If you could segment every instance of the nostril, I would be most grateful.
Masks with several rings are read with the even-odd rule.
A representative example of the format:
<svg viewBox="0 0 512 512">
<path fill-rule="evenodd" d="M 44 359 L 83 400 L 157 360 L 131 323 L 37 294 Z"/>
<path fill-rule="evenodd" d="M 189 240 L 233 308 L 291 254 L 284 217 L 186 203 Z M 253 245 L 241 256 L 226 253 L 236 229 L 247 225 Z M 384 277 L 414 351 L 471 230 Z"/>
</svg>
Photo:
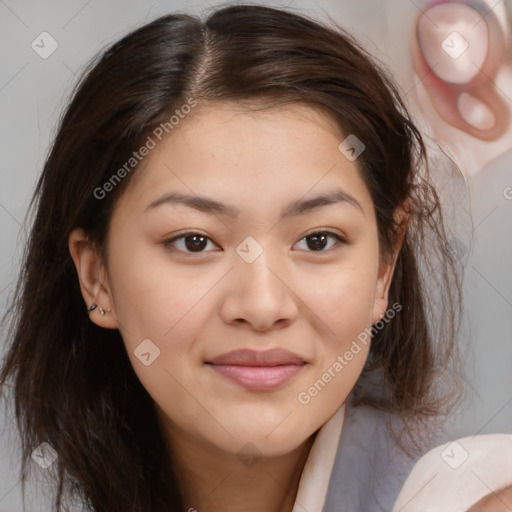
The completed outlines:
<svg viewBox="0 0 512 512">
<path fill-rule="evenodd" d="M 450 2 L 433 6 L 419 19 L 417 27 L 417 36 L 420 49 L 428 65 L 438 77 L 447 82 L 455 84 L 462 84 L 470 82 L 477 76 L 486 59 L 489 46 L 489 34 L 487 24 L 476 10 L 464 4 Z"/>
</svg>

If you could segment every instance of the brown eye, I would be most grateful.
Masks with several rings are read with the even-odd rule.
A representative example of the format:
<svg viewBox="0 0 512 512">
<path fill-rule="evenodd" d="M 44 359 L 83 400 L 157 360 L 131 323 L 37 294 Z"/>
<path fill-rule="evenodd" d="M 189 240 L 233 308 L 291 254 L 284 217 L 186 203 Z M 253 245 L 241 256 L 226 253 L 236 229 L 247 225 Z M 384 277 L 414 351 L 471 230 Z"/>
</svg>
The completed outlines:
<svg viewBox="0 0 512 512">
<path fill-rule="evenodd" d="M 194 253 L 209 252 L 204 250 L 207 246 L 209 241 L 213 243 L 210 238 L 200 233 L 194 232 L 186 232 L 165 241 L 163 244 L 167 249 L 181 251 L 187 253 Z"/>
<path fill-rule="evenodd" d="M 321 231 L 313 233 L 306 236 L 299 241 L 301 242 L 305 240 L 306 244 L 307 250 L 311 252 L 328 252 L 324 250 L 328 245 L 329 238 L 334 238 L 340 243 L 347 243 L 341 236 L 336 233 L 329 231 Z M 329 249 L 336 245 L 336 241 L 327 248 Z"/>
</svg>

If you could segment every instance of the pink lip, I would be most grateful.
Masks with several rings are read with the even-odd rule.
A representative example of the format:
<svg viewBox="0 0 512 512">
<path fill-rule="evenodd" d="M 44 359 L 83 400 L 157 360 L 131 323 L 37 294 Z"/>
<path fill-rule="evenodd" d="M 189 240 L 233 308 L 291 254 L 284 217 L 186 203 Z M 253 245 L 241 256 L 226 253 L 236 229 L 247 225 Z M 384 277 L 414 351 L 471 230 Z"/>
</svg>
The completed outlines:
<svg viewBox="0 0 512 512">
<path fill-rule="evenodd" d="M 256 391 L 266 391 L 276 389 L 288 381 L 306 365 L 305 361 L 297 355 L 282 349 L 273 349 L 265 351 L 256 351 L 248 349 L 242 349 L 223 354 L 207 362 L 215 371 L 249 390 Z"/>
</svg>

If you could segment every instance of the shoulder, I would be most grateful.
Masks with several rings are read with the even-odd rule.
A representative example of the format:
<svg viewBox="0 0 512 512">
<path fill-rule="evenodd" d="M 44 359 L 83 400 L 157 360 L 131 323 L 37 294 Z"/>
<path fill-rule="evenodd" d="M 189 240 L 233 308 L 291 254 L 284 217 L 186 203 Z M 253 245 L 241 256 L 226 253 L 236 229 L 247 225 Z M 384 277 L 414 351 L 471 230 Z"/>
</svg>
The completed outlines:
<svg viewBox="0 0 512 512">
<path fill-rule="evenodd" d="M 415 464 L 402 489 L 392 511 L 411 512 L 419 510 L 425 512 L 439 512 L 447 510 L 466 510 L 486 495 L 512 484 L 512 434 L 488 434 L 461 438 L 438 446 L 428 452 Z"/>
<path fill-rule="evenodd" d="M 344 423 L 341 433 L 323 512 L 336 512 L 342 507 L 345 512 L 390 512 L 399 492 L 417 460 L 431 447 L 442 442 L 437 437 L 427 444 L 423 452 L 407 453 L 402 449 L 391 431 L 400 431 L 404 426 L 398 415 L 383 411 L 364 405 L 354 406 L 351 399 L 347 404 Z"/>
</svg>

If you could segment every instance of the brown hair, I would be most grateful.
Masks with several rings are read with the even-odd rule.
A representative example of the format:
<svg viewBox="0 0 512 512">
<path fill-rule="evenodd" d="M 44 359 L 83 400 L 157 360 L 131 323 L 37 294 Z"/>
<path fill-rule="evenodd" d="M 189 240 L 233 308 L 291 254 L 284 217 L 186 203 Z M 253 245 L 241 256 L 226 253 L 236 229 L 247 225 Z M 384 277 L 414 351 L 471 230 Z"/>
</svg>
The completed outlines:
<svg viewBox="0 0 512 512">
<path fill-rule="evenodd" d="M 403 306 L 402 311 L 373 336 L 370 355 L 360 382 L 380 372 L 389 392 L 386 397 L 372 390 L 383 386 L 358 386 L 358 400 L 394 412 L 411 421 L 438 415 L 454 403 L 454 394 L 433 385 L 454 361 L 460 304 L 460 284 L 455 261 L 450 258 L 438 197 L 430 181 L 424 141 L 409 117 L 401 97 L 382 69 L 340 26 L 331 27 L 289 11 L 253 5 L 233 5 L 216 9 L 205 21 L 186 14 L 165 15 L 141 27 L 107 48 L 85 71 L 62 118 L 31 203 L 35 216 L 14 299 L 7 314 L 12 316 L 8 338 L 8 351 L 0 376 L 1 386 L 12 377 L 15 412 L 23 444 L 23 486 L 31 451 L 45 440 L 58 452 L 58 486 L 54 508 L 61 510 L 66 492 L 81 498 L 96 512 L 181 510 L 179 486 L 158 425 L 152 400 L 133 371 L 118 330 L 101 329 L 89 320 L 68 246 L 68 236 L 75 227 L 83 227 L 97 247 L 105 248 L 111 212 L 135 170 L 100 201 L 94 194 L 141 145 L 150 131 L 164 122 L 189 99 L 212 101 L 254 101 L 261 109 L 302 102 L 322 109 L 335 120 L 344 134 L 354 134 L 367 146 L 357 161 L 374 202 L 382 253 L 388 255 L 396 242 L 399 230 L 392 215 L 398 206 L 406 204 L 410 215 L 388 299 Z M 438 322 L 429 322 L 432 311 L 420 266 L 438 283 L 437 296 L 442 314 Z"/>
</svg>

